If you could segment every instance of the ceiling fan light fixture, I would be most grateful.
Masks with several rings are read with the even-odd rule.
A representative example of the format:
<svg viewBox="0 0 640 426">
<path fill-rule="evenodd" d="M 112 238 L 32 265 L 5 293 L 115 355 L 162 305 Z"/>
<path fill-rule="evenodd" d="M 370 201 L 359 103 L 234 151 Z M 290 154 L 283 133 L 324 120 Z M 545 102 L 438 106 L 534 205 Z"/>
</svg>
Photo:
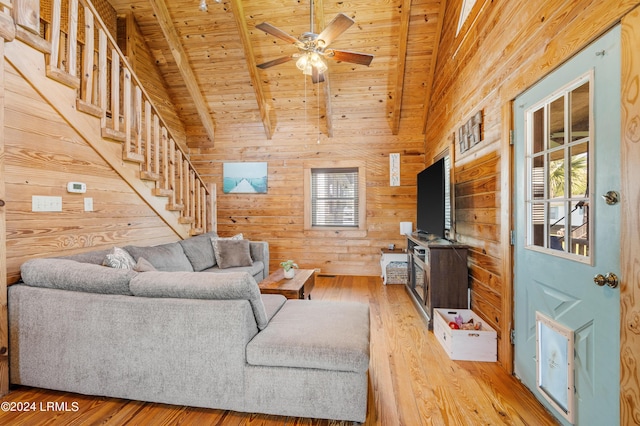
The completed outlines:
<svg viewBox="0 0 640 426">
<path fill-rule="evenodd" d="M 307 67 L 309 64 L 309 59 L 308 54 L 304 54 L 300 56 L 296 62 L 296 65 L 298 69 L 304 72 Z"/>
<path fill-rule="evenodd" d="M 201 0 L 199 4 L 199 10 L 203 12 L 207 12 L 208 11 L 208 7 L 206 1 L 207 0 Z"/>
<path fill-rule="evenodd" d="M 311 54 L 311 65 L 317 69 L 319 73 L 324 73 L 328 68 L 328 66 L 320 55 L 315 52 Z"/>
</svg>

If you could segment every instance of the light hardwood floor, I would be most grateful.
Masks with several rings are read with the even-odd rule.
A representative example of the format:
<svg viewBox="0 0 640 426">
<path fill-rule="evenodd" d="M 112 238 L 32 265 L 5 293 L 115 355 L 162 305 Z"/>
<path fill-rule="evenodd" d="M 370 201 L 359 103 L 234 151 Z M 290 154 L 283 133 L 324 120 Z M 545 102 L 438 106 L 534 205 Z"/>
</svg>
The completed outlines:
<svg viewBox="0 0 640 426">
<path fill-rule="evenodd" d="M 369 374 L 370 387 L 367 419 L 365 425 L 552 425 L 557 424 L 552 417 L 516 379 L 508 375 L 495 363 L 465 362 L 451 361 L 444 352 L 432 333 L 428 331 L 401 284 L 383 286 L 379 277 L 319 276 L 312 294 L 312 299 L 361 301 L 369 303 L 371 311 L 371 358 Z M 342 425 L 343 422 L 251 414 L 88 396 L 18 386 L 0 401 L 5 402 L 31 402 L 36 410 L 22 413 L 0 411 L 0 424 L 15 425 L 124 425 Z M 67 411 L 57 411 L 66 407 Z"/>
</svg>

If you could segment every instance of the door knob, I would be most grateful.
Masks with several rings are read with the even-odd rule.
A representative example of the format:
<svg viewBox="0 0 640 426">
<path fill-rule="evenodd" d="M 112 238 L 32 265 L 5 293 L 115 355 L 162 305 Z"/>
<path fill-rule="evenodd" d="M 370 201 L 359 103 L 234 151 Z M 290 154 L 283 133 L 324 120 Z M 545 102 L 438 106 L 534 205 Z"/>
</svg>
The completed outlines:
<svg viewBox="0 0 640 426">
<path fill-rule="evenodd" d="M 594 278 L 594 283 L 600 286 L 608 285 L 611 288 L 615 288 L 617 287 L 619 283 L 617 275 L 611 272 L 607 273 L 604 277 L 602 274 L 597 274 Z"/>
</svg>

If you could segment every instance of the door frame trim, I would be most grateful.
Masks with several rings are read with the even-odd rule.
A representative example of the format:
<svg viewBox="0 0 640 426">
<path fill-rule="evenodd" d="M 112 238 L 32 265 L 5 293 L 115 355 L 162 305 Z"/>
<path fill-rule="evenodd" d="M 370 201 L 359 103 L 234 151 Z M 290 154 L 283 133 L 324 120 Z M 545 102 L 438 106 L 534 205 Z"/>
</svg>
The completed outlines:
<svg viewBox="0 0 640 426">
<path fill-rule="evenodd" d="M 514 322 L 514 283 L 513 278 L 514 274 L 513 265 L 514 248 L 511 242 L 514 210 L 513 205 L 513 149 L 514 113 L 513 108 L 515 100 L 511 100 L 503 104 L 501 113 L 502 117 L 501 139 L 502 141 L 500 149 L 501 162 L 500 215 L 500 239 L 506 243 L 502 244 L 502 271 L 504 271 L 501 290 L 502 294 L 501 303 L 502 317 L 509 320 L 501 325 L 501 337 L 498 350 L 504 368 L 510 374 L 514 374 L 514 347 L 511 340 L 511 334 Z"/>
</svg>

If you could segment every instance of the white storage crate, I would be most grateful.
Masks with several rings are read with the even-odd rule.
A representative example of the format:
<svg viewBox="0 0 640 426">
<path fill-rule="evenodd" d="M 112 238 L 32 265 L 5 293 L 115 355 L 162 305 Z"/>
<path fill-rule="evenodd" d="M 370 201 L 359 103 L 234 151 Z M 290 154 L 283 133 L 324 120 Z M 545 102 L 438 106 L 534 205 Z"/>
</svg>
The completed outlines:
<svg viewBox="0 0 640 426">
<path fill-rule="evenodd" d="M 454 309 L 434 308 L 433 331 L 436 337 L 451 359 L 455 360 L 478 361 L 495 362 L 497 359 L 497 335 L 495 330 L 487 324 L 471 310 L 463 309 Z M 475 324 L 482 323 L 481 329 L 475 330 L 452 329 L 449 325 L 458 315 L 462 316 L 463 322 L 468 322 L 471 318 Z"/>
</svg>

